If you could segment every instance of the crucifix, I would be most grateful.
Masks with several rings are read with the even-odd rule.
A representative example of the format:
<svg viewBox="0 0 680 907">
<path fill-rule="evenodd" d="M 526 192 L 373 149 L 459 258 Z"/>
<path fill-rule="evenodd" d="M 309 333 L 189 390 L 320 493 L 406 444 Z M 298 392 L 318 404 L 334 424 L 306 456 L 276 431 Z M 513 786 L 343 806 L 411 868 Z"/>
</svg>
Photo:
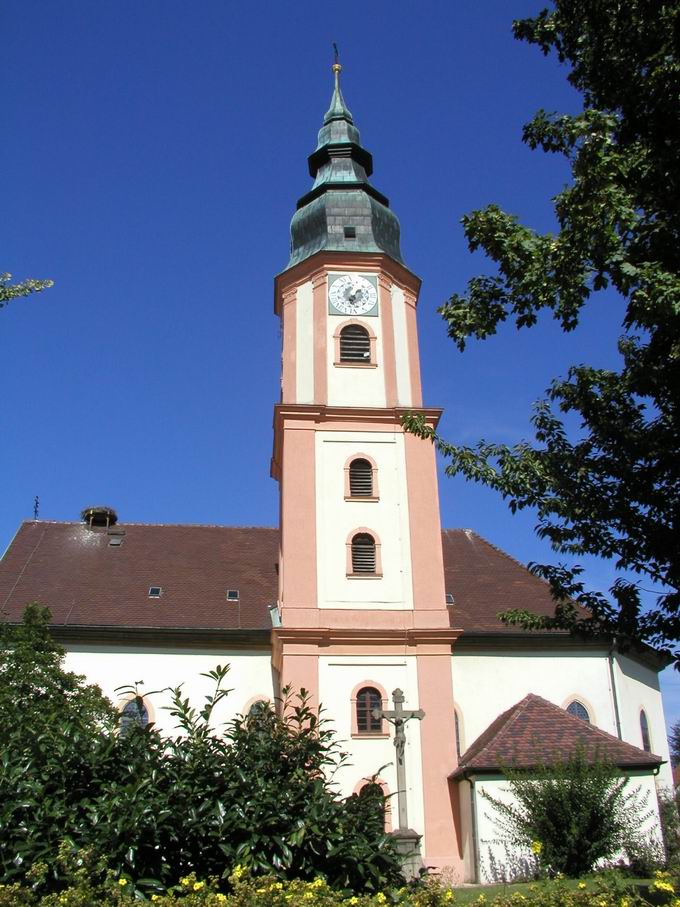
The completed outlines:
<svg viewBox="0 0 680 907">
<path fill-rule="evenodd" d="M 422 709 L 412 710 L 404 710 L 403 705 L 405 698 L 402 690 L 397 689 L 392 692 L 394 710 L 384 710 L 380 708 L 373 709 L 372 714 L 376 719 L 384 719 L 395 726 L 394 741 L 397 757 L 397 793 L 399 829 L 404 830 L 408 829 L 406 790 L 405 758 L 405 744 L 406 740 L 404 726 L 407 721 L 413 718 L 421 720 L 426 716 Z"/>
</svg>

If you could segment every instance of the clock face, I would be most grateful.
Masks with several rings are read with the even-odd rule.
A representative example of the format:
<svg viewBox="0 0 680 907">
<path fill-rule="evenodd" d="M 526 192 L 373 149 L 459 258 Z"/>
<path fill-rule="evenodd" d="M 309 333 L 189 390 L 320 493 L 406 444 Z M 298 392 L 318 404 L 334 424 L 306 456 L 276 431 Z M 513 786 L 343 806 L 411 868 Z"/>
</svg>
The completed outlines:
<svg viewBox="0 0 680 907">
<path fill-rule="evenodd" d="M 378 299 L 376 286 L 371 279 L 359 274 L 344 274 L 331 279 L 329 290 L 329 300 L 331 307 L 331 311 L 349 315 L 364 315 L 368 313 L 378 314 L 370 311 L 375 308 Z"/>
</svg>

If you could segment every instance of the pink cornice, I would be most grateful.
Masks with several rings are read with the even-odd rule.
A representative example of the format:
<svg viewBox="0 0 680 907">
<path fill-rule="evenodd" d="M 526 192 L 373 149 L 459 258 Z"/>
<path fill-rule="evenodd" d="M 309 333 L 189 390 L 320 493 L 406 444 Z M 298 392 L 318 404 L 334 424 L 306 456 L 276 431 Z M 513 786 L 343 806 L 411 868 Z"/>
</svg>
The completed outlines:
<svg viewBox="0 0 680 907">
<path fill-rule="evenodd" d="M 451 655 L 451 647 L 462 631 L 451 628 L 367 629 L 359 628 L 297 627 L 282 626 L 272 629 L 272 658 L 275 664 L 279 654 L 289 653 L 306 654 L 317 650 L 319 655 L 332 652 L 337 653 L 339 647 L 343 648 L 368 647 L 380 652 L 384 646 L 423 650 L 423 654 Z"/>
<path fill-rule="evenodd" d="M 417 413 L 424 416 L 427 424 L 435 429 L 444 410 L 438 408 L 402 407 L 381 408 L 338 406 L 321 406 L 317 404 L 292 404 L 282 403 L 274 406 L 274 441 L 270 472 L 273 478 L 279 480 L 281 468 L 282 438 L 284 429 L 340 431 L 346 430 L 402 432 L 401 417 L 409 413 Z"/>
</svg>

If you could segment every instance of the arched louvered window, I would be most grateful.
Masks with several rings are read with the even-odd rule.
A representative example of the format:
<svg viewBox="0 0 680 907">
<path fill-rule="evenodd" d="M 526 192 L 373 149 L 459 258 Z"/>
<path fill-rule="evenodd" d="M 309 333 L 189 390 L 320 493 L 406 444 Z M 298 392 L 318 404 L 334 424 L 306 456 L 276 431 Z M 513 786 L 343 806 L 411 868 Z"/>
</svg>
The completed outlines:
<svg viewBox="0 0 680 907">
<path fill-rule="evenodd" d="M 567 707 L 567 712 L 576 717 L 589 723 L 590 721 L 590 716 L 586 707 L 578 700 L 573 700 Z"/>
<path fill-rule="evenodd" d="M 651 744 L 648 721 L 645 711 L 641 709 L 640 714 L 640 725 L 642 741 L 642 747 L 645 752 L 651 752 Z"/>
<path fill-rule="evenodd" d="M 355 497 L 369 497 L 373 495 L 373 468 L 370 462 L 362 458 L 357 458 L 351 462 L 349 469 L 349 474 L 350 496 Z"/>
<path fill-rule="evenodd" d="M 128 734 L 133 727 L 137 727 L 144 728 L 149 722 L 149 713 L 142 697 L 138 696 L 127 702 L 121 711 L 119 721 L 120 734 Z"/>
<path fill-rule="evenodd" d="M 351 549 L 352 572 L 355 574 L 376 574 L 376 548 L 375 539 L 368 533 L 358 533 L 352 538 Z"/>
<path fill-rule="evenodd" d="M 358 733 L 382 733 L 382 719 L 373 715 L 373 710 L 382 708 L 382 699 L 379 691 L 373 687 L 364 687 L 357 692 L 356 703 L 356 724 Z"/>
<path fill-rule="evenodd" d="M 370 363 L 371 351 L 369 334 L 365 327 L 355 324 L 349 324 L 340 331 L 340 362 L 347 363 Z"/>
</svg>

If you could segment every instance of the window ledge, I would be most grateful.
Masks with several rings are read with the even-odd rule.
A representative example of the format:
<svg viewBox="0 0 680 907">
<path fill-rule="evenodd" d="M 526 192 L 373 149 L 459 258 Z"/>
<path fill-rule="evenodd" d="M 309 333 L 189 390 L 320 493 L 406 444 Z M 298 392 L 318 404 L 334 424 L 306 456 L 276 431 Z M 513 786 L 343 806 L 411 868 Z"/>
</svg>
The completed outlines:
<svg viewBox="0 0 680 907">
<path fill-rule="evenodd" d="M 359 579 L 374 580 L 383 578 L 383 573 L 347 573 L 346 576 L 349 579 Z"/>
<path fill-rule="evenodd" d="M 369 733 L 354 731 L 351 735 L 352 739 L 389 739 L 390 737 L 389 732 L 373 732 Z"/>
<path fill-rule="evenodd" d="M 335 367 L 348 368 L 358 368 L 362 369 L 369 368 L 377 368 L 378 364 L 375 362 L 344 362 L 336 361 L 333 363 Z"/>
<path fill-rule="evenodd" d="M 377 502 L 380 500 L 378 496 L 373 496 L 345 495 L 343 500 L 350 502 Z"/>
</svg>

